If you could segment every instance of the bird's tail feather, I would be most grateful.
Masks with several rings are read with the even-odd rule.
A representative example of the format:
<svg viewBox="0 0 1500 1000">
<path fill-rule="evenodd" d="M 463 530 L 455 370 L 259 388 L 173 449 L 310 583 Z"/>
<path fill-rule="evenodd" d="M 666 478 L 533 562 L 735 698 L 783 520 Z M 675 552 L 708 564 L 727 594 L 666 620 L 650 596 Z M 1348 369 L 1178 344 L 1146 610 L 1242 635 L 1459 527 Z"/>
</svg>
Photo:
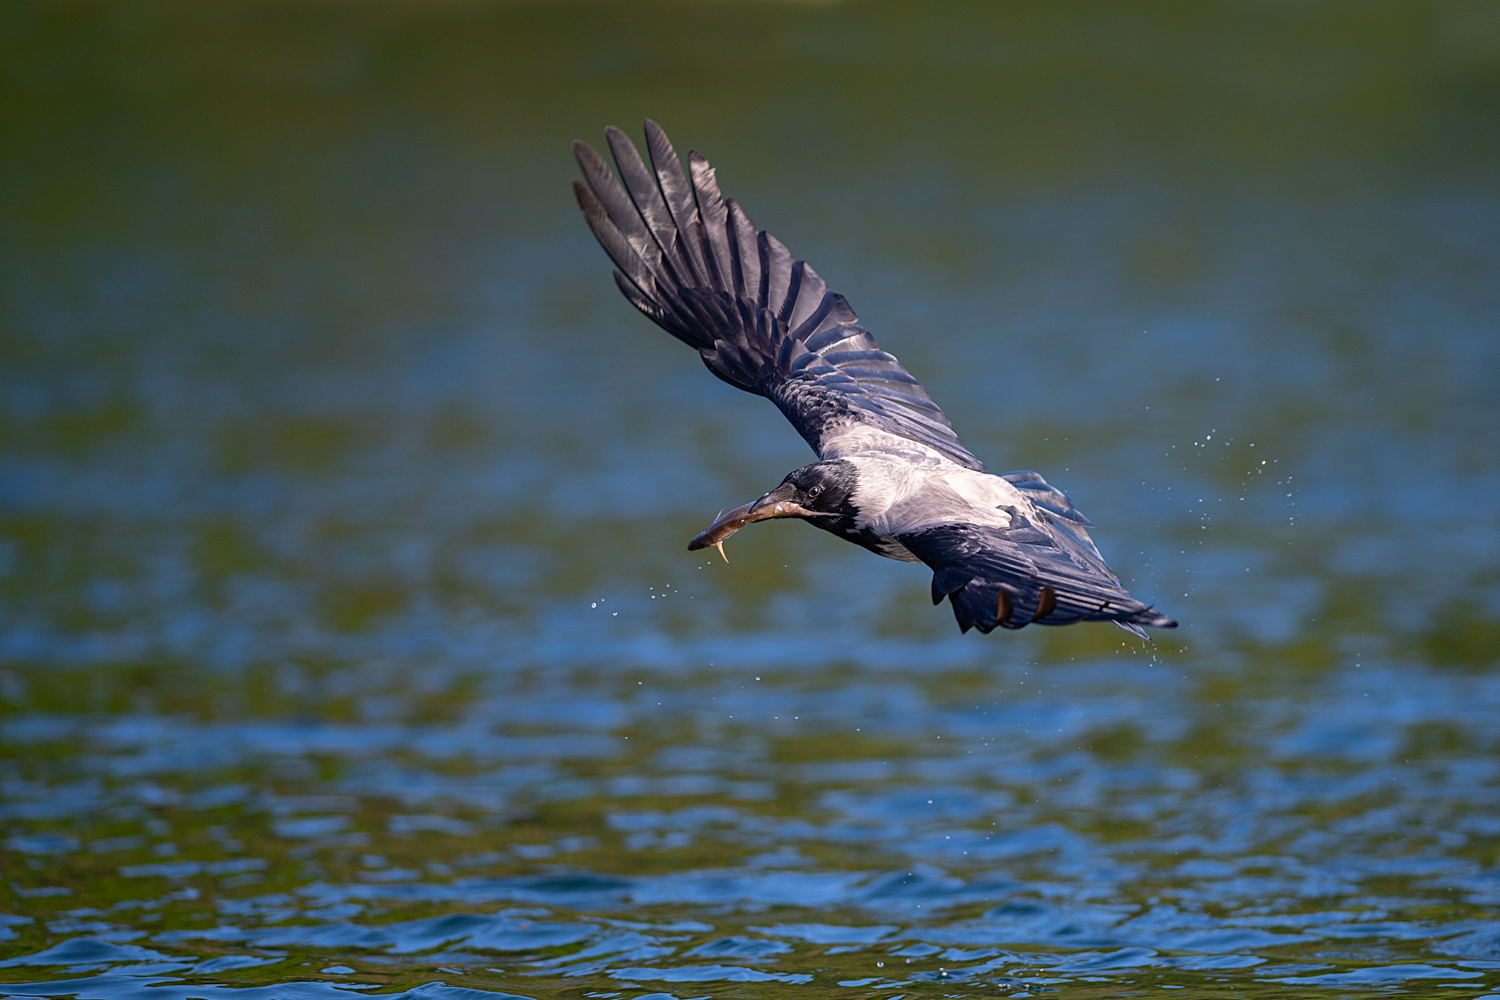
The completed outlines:
<svg viewBox="0 0 1500 1000">
<path fill-rule="evenodd" d="M 1173 628 L 1176 622 L 1131 596 L 1107 568 L 1080 565 L 1052 544 L 1045 533 L 1034 527 L 1007 529 L 949 523 L 898 536 L 903 545 L 933 570 L 932 595 L 935 604 L 948 597 L 962 631 L 977 628 L 986 634 L 996 628 L 1019 629 L 1031 624 L 1066 625 L 1081 621 L 1112 621 L 1132 631 L 1139 626 Z"/>
</svg>

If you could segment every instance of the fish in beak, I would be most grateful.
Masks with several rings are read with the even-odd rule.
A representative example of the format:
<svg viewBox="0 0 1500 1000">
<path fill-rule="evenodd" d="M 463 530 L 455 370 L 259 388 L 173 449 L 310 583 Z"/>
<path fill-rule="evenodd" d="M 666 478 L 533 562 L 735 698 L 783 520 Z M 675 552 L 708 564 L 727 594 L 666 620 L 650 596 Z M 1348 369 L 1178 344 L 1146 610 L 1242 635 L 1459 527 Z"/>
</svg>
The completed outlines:
<svg viewBox="0 0 1500 1000">
<path fill-rule="evenodd" d="M 741 506 L 721 516 L 701 533 L 692 539 L 688 546 L 689 551 L 695 551 L 712 546 L 717 547 L 724 560 L 728 561 L 723 548 L 723 542 L 733 534 L 750 523 L 772 518 L 818 516 L 819 512 L 813 511 L 801 506 L 795 499 L 800 491 L 793 483 L 784 483 L 756 501 Z"/>
</svg>

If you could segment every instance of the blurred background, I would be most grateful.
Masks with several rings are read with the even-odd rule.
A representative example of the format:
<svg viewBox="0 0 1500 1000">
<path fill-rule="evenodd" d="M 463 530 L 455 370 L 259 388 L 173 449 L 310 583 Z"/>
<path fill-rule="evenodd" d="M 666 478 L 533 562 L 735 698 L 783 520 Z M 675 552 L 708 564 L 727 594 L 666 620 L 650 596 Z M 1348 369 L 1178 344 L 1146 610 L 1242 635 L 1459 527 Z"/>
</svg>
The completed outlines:
<svg viewBox="0 0 1500 1000">
<path fill-rule="evenodd" d="M 113 998 L 153 976 L 176 998 L 293 981 L 299 998 L 428 985 L 420 996 L 873 995 L 877 992 L 1114 995 L 1123 982 L 1242 997 L 1293 985 L 1398 984 L 1416 994 L 1481 995 L 1500 975 L 1500 5 L 1491 1 L 1063 4 L 232 2 L 0 3 L 0 828 L 4 835 L 0 979 Z M 927 598 L 929 576 L 795 523 L 762 524 L 732 540 L 728 566 L 684 549 L 717 512 L 757 496 L 812 455 L 772 405 L 726 386 L 622 299 L 572 199 L 570 143 L 650 118 L 715 164 L 723 190 L 849 298 L 863 322 L 928 388 L 991 471 L 1034 468 L 1072 496 L 1125 585 L 1183 622 L 1148 645 L 1105 625 L 967 637 Z"/>
</svg>

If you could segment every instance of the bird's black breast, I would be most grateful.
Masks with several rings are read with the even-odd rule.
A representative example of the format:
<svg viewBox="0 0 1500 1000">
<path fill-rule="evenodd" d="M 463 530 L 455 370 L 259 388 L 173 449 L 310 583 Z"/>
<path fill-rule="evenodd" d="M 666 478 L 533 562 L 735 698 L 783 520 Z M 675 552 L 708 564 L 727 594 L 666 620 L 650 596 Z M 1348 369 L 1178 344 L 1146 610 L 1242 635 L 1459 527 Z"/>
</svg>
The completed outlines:
<svg viewBox="0 0 1500 1000">
<path fill-rule="evenodd" d="M 861 546 L 878 555 L 903 561 L 919 561 L 898 540 L 878 533 L 869 527 L 857 525 L 855 516 L 841 516 L 835 519 L 831 517 L 809 519 L 811 523 L 845 540 Z"/>
<path fill-rule="evenodd" d="M 855 500 L 862 474 L 856 463 L 847 459 L 820 461 L 792 474 L 793 479 L 807 473 L 812 474 L 807 483 L 817 482 L 823 489 L 818 499 L 809 505 L 818 515 L 806 519 L 819 528 L 885 557 L 905 561 L 918 561 L 902 543 L 895 538 L 879 533 L 862 522 L 862 510 Z"/>
</svg>

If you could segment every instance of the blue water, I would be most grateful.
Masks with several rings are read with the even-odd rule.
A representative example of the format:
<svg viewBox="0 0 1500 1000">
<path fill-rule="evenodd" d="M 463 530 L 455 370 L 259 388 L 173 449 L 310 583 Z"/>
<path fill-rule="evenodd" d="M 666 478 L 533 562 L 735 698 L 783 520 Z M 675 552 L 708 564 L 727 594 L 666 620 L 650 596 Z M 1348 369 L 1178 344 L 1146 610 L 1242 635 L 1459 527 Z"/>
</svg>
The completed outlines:
<svg viewBox="0 0 1500 1000">
<path fill-rule="evenodd" d="M 1057 13 L 935 6 L 925 18 L 863 5 L 726 8 L 684 25 L 685 7 L 225 7 L 219 16 L 167 4 L 148 17 L 90 8 L 10 8 L 0 212 L 0 978 L 6 995 L 122 998 L 483 997 L 1105 996 L 1175 987 L 1192 996 L 1500 995 L 1500 335 L 1500 153 L 1491 138 L 1500 29 L 1479 7 L 1167 11 L 1090 25 Z M 922 380 L 991 469 L 1037 468 L 1098 524 L 1098 544 L 1132 591 L 1184 623 L 1148 644 L 1104 625 L 967 637 L 928 598 L 928 575 L 793 523 L 758 524 L 729 542 L 729 564 L 684 549 L 717 512 L 761 494 L 810 455 L 771 405 L 728 388 L 621 300 L 568 195 L 568 140 L 649 115 L 714 160 L 723 187 L 849 298 L 866 326 Z M 710 21 L 729 47 L 696 89 L 659 66 L 701 46 Z"/>
</svg>

